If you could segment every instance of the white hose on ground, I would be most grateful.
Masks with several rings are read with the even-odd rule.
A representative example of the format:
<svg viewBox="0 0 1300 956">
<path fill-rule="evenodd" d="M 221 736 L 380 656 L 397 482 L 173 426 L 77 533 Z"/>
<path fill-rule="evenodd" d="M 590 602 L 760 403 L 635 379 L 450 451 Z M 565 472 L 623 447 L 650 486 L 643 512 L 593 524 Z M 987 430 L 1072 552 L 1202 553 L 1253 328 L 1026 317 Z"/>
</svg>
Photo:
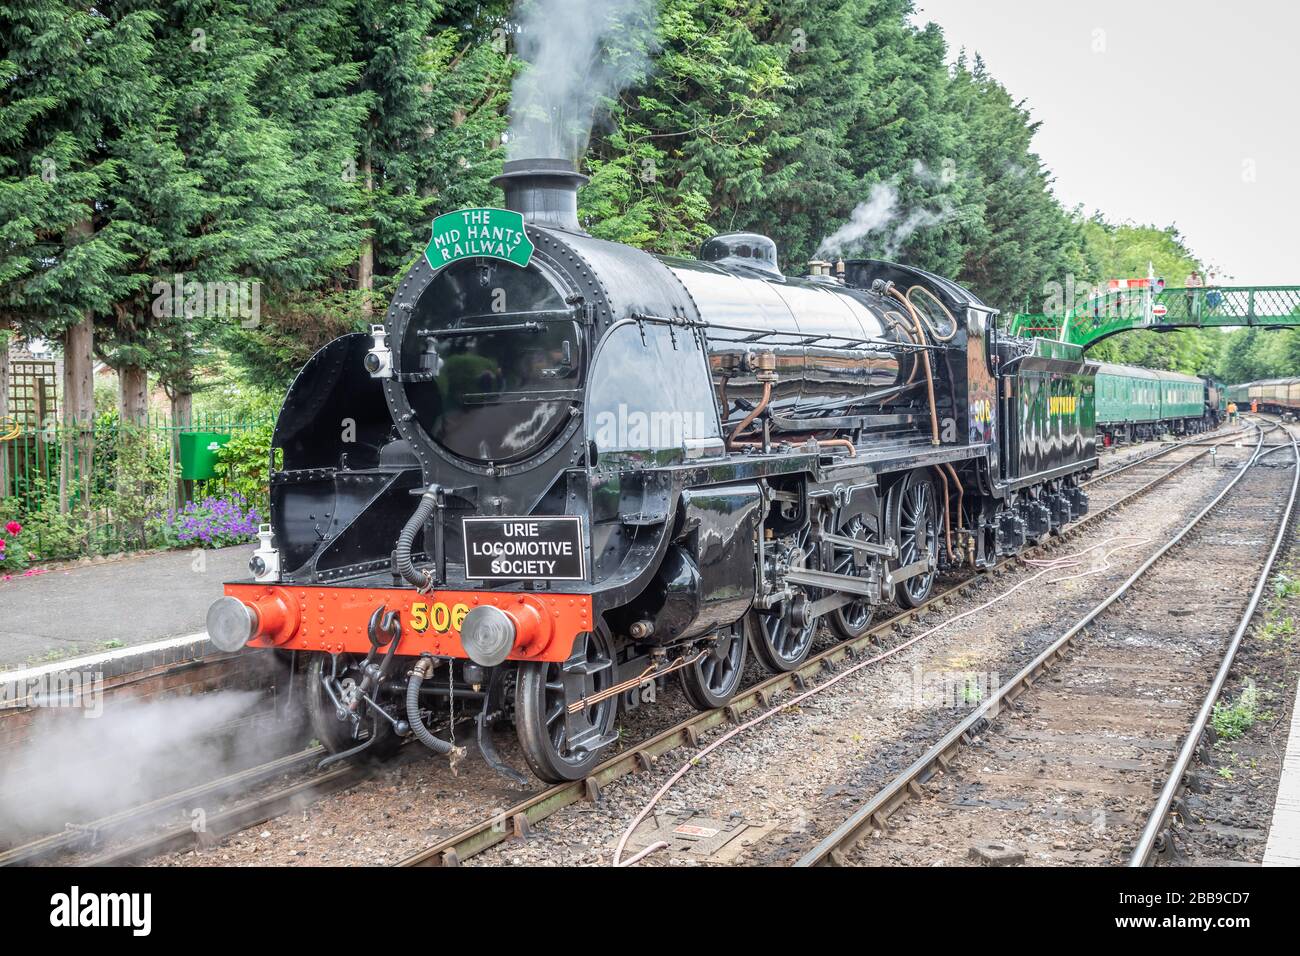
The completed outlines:
<svg viewBox="0 0 1300 956">
<path fill-rule="evenodd" d="M 1151 538 L 1132 535 L 1122 535 L 1111 538 L 1077 553 L 1052 559 L 1024 559 L 1026 564 L 1039 568 L 1037 572 L 985 603 L 962 613 L 925 631 L 890 649 L 856 664 L 830 679 L 798 695 L 731 729 L 690 757 L 655 793 L 622 834 L 615 851 L 612 865 L 616 867 L 631 866 L 660 849 L 670 846 L 664 840 L 651 844 L 626 860 L 621 859 L 628 840 L 661 799 L 694 766 L 709 754 L 736 736 L 775 715 L 794 707 L 863 669 L 892 657 L 936 633 L 969 617 L 983 612 L 1054 571 L 1075 571 L 1045 582 L 1048 586 L 1105 572 L 1112 567 L 1110 559 L 1114 554 L 1150 543 Z M 1099 561 L 1088 562 L 1084 560 L 1088 555 L 1104 549 Z"/>
</svg>

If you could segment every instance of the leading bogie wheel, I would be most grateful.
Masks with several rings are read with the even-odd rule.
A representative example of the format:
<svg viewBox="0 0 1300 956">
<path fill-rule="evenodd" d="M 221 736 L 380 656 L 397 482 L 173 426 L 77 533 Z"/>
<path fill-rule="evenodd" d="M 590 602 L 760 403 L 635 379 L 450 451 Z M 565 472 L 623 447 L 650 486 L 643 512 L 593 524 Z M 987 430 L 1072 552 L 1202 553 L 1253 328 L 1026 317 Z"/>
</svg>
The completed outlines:
<svg viewBox="0 0 1300 956">
<path fill-rule="evenodd" d="M 519 664 L 516 684 L 515 715 L 516 729 L 526 761 L 536 776 L 551 784 L 582 779 L 597 765 L 602 751 L 618 738 L 614 731 L 618 695 L 612 695 L 584 705 L 612 687 L 615 677 L 613 642 L 604 626 L 576 638 L 571 655 L 564 663 L 534 662 Z"/>
<path fill-rule="evenodd" d="M 319 652 L 310 654 L 306 674 L 306 708 L 312 734 L 332 755 L 355 748 L 375 734 L 376 740 L 358 756 L 370 759 L 383 759 L 395 753 L 403 741 L 386 718 L 376 712 L 363 700 L 357 705 L 355 721 L 351 715 L 350 702 L 357 691 L 363 676 L 360 668 L 363 658 L 359 655 L 344 654 L 334 655 Z"/>
<path fill-rule="evenodd" d="M 699 657 L 680 672 L 684 692 L 693 706 L 702 711 L 712 710 L 726 705 L 731 700 L 741 683 L 747 656 L 747 647 L 749 640 L 750 620 L 748 616 L 720 630 L 713 637 L 712 642 L 701 649 L 688 651 L 689 656 Z"/>
<path fill-rule="evenodd" d="M 919 607 L 930 595 L 937 572 L 939 533 L 937 498 L 934 483 L 924 469 L 917 469 L 896 483 L 890 491 L 887 507 L 891 536 L 898 546 L 899 557 L 893 565 L 895 571 L 928 559 L 930 570 L 896 583 L 895 600 L 903 608 Z"/>
<path fill-rule="evenodd" d="M 769 610 L 749 612 L 752 619 L 750 625 L 754 648 L 761 663 L 772 673 L 781 673 L 795 670 L 807 659 L 812 648 L 817 624 L 816 620 L 801 624 L 792 618 L 798 617 L 786 601 Z M 801 594 L 794 600 L 807 601 L 806 596 Z"/>
</svg>

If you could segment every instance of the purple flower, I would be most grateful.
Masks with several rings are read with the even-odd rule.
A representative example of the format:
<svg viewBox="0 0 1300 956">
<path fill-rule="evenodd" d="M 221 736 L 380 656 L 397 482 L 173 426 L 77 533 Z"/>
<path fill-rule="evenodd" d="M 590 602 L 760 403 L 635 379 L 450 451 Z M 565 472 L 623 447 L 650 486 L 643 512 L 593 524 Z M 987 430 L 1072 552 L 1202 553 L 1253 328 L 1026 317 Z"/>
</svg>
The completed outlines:
<svg viewBox="0 0 1300 956">
<path fill-rule="evenodd" d="M 205 546 L 218 547 L 245 542 L 254 538 L 261 520 L 255 509 L 250 509 L 245 496 L 235 493 L 226 497 L 209 496 L 200 501 L 188 503 L 181 512 L 169 512 L 166 523 L 172 530 L 178 542 L 184 544 L 197 542 Z"/>
</svg>

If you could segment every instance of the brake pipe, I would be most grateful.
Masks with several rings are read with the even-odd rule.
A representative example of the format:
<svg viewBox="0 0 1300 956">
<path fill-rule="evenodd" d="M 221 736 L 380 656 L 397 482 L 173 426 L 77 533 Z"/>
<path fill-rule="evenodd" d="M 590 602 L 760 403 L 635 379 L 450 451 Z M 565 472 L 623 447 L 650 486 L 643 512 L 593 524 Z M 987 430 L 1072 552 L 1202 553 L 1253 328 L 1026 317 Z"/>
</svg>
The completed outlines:
<svg viewBox="0 0 1300 956">
<path fill-rule="evenodd" d="M 405 703 L 406 716 L 412 732 L 422 744 L 435 753 L 448 756 L 454 774 L 456 765 L 465 754 L 465 748 L 457 746 L 434 735 L 425 725 L 421 716 L 419 697 L 422 684 L 434 672 L 436 661 L 429 654 L 422 654 L 411 672 L 406 692 Z"/>
</svg>

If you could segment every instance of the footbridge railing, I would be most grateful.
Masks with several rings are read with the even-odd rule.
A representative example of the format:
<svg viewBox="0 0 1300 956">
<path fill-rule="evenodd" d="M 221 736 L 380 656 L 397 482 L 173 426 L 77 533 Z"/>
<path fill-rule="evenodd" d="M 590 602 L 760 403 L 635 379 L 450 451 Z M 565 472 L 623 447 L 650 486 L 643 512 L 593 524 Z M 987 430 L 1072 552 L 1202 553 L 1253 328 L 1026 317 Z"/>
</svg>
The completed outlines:
<svg viewBox="0 0 1300 956">
<path fill-rule="evenodd" d="M 1023 313 L 1014 316 L 1011 328 L 1013 333 L 1029 337 L 1049 337 L 1076 344 L 1085 349 L 1118 333 L 1135 330 L 1163 331 L 1186 328 L 1239 327 L 1300 327 L 1300 286 L 1255 286 L 1251 287 L 1214 287 L 1168 288 L 1158 292 L 1142 289 L 1117 290 L 1092 299 L 1062 317 Z"/>
</svg>

